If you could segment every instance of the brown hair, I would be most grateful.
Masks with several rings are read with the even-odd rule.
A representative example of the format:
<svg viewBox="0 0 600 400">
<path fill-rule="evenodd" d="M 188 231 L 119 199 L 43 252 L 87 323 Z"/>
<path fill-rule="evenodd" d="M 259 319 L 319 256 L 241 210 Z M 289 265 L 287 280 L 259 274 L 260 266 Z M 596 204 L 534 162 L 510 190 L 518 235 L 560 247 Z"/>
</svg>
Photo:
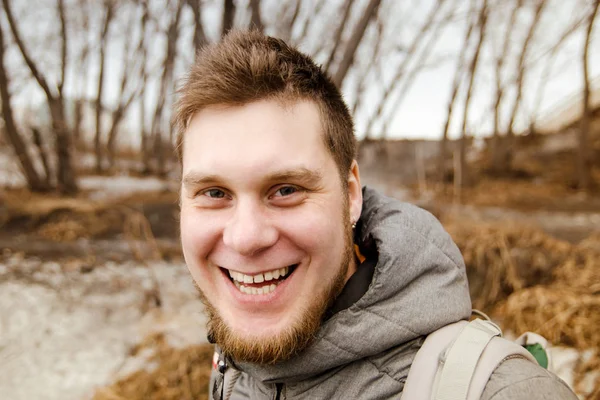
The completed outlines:
<svg viewBox="0 0 600 400">
<path fill-rule="evenodd" d="M 243 105 L 255 101 L 273 98 L 284 101 L 310 100 L 316 103 L 320 111 L 325 144 L 337 165 L 344 188 L 347 184 L 346 178 L 352 162 L 356 155 L 356 142 L 352 118 L 339 90 L 322 69 L 311 58 L 288 45 L 282 40 L 267 36 L 257 31 L 232 31 L 219 42 L 202 48 L 197 55 L 195 62 L 178 91 L 179 97 L 175 104 L 173 118 L 173 123 L 177 136 L 176 146 L 178 158 L 182 162 L 183 136 L 193 115 L 204 108 L 215 105 Z"/>
</svg>

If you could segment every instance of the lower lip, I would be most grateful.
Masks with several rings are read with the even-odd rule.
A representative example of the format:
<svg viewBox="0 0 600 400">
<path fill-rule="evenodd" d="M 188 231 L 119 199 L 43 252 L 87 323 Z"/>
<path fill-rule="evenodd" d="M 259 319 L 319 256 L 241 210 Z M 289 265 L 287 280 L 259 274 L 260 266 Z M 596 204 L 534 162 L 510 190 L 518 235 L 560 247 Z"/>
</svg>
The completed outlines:
<svg viewBox="0 0 600 400">
<path fill-rule="evenodd" d="M 275 290 L 267 294 L 257 295 L 243 293 L 237 288 L 233 282 L 223 270 L 221 270 L 223 277 L 230 292 L 235 299 L 242 304 L 255 305 L 262 305 L 275 302 L 282 297 L 286 288 L 290 284 L 290 280 L 294 277 L 296 270 L 301 265 L 297 265 L 292 273 L 285 279 L 278 284 L 276 286 Z"/>
</svg>

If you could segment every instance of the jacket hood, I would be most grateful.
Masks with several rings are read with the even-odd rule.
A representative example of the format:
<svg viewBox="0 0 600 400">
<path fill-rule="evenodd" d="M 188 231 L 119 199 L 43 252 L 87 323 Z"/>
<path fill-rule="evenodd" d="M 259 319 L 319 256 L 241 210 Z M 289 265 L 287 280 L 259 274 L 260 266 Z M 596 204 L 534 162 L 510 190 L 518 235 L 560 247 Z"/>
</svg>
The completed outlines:
<svg viewBox="0 0 600 400">
<path fill-rule="evenodd" d="M 464 262 L 459 250 L 436 218 L 426 211 L 415 206 L 386 197 L 371 189 L 364 187 L 363 192 L 363 208 L 355 234 L 355 240 L 368 259 L 370 253 L 378 258 L 371 283 L 365 294 L 350 307 L 337 313 L 323 323 L 313 343 L 301 353 L 289 360 L 273 365 L 260 365 L 245 363 L 236 363 L 236 367 L 264 384 L 281 383 L 292 384 L 367 357 L 374 356 L 393 348 L 397 348 L 446 325 L 470 317 L 471 304 Z M 417 351 L 407 346 L 407 351 Z"/>
</svg>

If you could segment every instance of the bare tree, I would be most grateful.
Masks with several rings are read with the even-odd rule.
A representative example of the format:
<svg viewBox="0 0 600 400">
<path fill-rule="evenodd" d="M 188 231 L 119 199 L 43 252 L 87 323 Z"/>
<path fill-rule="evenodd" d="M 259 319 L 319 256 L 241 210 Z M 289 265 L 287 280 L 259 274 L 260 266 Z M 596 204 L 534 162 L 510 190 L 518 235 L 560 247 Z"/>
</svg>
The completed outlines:
<svg viewBox="0 0 600 400">
<path fill-rule="evenodd" d="M 406 73 L 409 64 L 412 59 L 412 57 L 420 46 L 437 15 L 439 8 L 445 0 L 437 0 L 433 6 L 418 32 L 413 38 L 411 43 L 405 53 L 402 61 L 398 67 L 391 81 L 390 85 L 385 88 L 380 101 L 375 112 L 368 120 L 365 130 L 367 135 L 369 135 L 376 120 L 381 117 L 384 107 L 392 93 L 394 92 L 401 81 L 402 76 Z"/>
<path fill-rule="evenodd" d="M 140 36 L 137 47 L 131 56 L 129 55 L 131 50 L 130 41 L 126 41 L 123 52 L 123 59 L 125 63 L 119 86 L 118 96 L 119 100 L 117 105 L 111 113 L 111 124 L 108 131 L 106 147 L 110 167 L 114 167 L 115 155 L 115 144 L 119 130 L 120 123 L 135 99 L 140 95 L 142 87 L 146 85 L 147 81 L 147 76 L 144 67 L 147 61 L 147 55 L 144 38 L 147 27 L 148 17 L 148 11 L 147 6 L 142 5 L 142 14 L 140 30 Z M 127 20 L 126 37 L 130 37 L 134 22 L 133 20 Z M 137 81 L 133 88 L 130 83 L 136 73 L 135 69 L 136 65 L 138 66 Z M 132 16 L 137 19 L 137 15 Z"/>
<path fill-rule="evenodd" d="M 157 172 L 160 176 L 165 174 L 165 150 L 163 147 L 163 135 L 161 128 L 164 124 L 166 111 L 165 108 L 166 97 L 168 92 L 173 86 L 173 77 L 177 43 L 179 35 L 179 24 L 181 16 L 183 3 L 178 0 L 176 6 L 175 13 L 167 29 L 167 39 L 164 59 L 160 81 L 160 87 L 156 106 L 151 127 L 151 133 L 153 138 L 154 152 L 157 158 Z"/>
<path fill-rule="evenodd" d="M 447 148 L 449 129 L 457 96 L 460 88 L 464 71 L 464 65 L 466 61 L 467 51 L 472 33 L 475 24 L 471 18 L 474 14 L 477 0 L 471 0 L 470 10 L 468 14 L 468 23 L 463 42 L 458 59 L 456 68 L 453 79 L 450 98 L 448 102 L 446 119 L 440 143 L 440 147 L 438 155 L 438 173 L 440 174 L 440 178 L 443 178 L 446 172 Z"/>
<path fill-rule="evenodd" d="M 357 24 L 353 30 L 335 74 L 333 76 L 333 81 L 336 86 L 341 88 L 343 82 L 354 60 L 356 51 L 363 37 L 367 27 L 371 19 L 375 15 L 382 0 L 370 0 Z"/>
<path fill-rule="evenodd" d="M 369 60 L 368 65 L 359 76 L 354 97 L 354 103 L 352 109 L 352 114 L 356 115 L 357 111 L 360 107 L 366 87 L 367 78 L 372 71 L 377 69 L 377 64 L 375 60 L 379 59 L 381 51 L 381 47 L 384 28 L 382 21 L 378 19 L 376 26 L 376 35 L 374 41 L 373 50 L 372 55 Z"/>
<path fill-rule="evenodd" d="M 303 41 L 307 36 L 310 28 L 317 18 L 326 3 L 327 2 L 321 1 L 316 4 L 312 13 L 303 20 L 301 30 L 300 28 L 300 33 L 292 38 L 293 42 L 297 44 Z M 286 39 L 291 37 L 291 31 L 290 26 L 289 31 L 287 36 L 282 36 L 282 39 L 286 40 Z M 296 9 L 299 10 L 301 6 L 302 0 L 297 0 Z"/>
<path fill-rule="evenodd" d="M 57 189 L 64 194 L 73 194 L 78 190 L 71 158 L 71 141 L 67 122 L 65 116 L 63 91 L 66 67 L 66 60 L 68 45 L 64 0 L 59 0 L 57 9 L 60 21 L 61 41 L 61 67 L 60 79 L 55 90 L 52 89 L 31 56 L 23 41 L 13 16 L 9 0 L 2 0 L 6 16 L 14 38 L 22 56 L 31 73 L 45 94 L 50 112 L 55 142 L 55 148 L 58 164 L 57 173 Z"/>
<path fill-rule="evenodd" d="M 540 74 L 539 83 L 537 87 L 533 108 L 531 115 L 530 130 L 535 131 L 536 127 L 536 120 L 539 115 L 542 101 L 547 84 L 550 80 L 550 73 L 554 65 L 555 59 L 563 45 L 588 19 L 589 15 L 586 13 L 579 18 L 567 28 L 558 40 L 552 46 L 547 52 L 547 54 L 542 54 L 541 58 L 547 56 L 547 60 L 545 62 L 543 72 Z M 536 63 L 540 59 L 534 60 Z"/>
<path fill-rule="evenodd" d="M 493 135 L 491 143 L 492 163 L 492 170 L 498 172 L 502 169 L 504 164 L 503 159 L 506 155 L 506 151 L 501 144 L 500 129 L 500 108 L 504 94 L 504 85 L 502 81 L 502 73 L 505 62 L 508 56 L 508 52 L 517 15 L 522 5 L 522 0 L 516 0 L 514 7 L 512 9 L 505 33 L 501 51 L 497 55 L 495 59 L 495 92 L 493 128 Z"/>
<path fill-rule="evenodd" d="M 31 130 L 34 143 L 37 149 L 40 160 L 41 160 L 45 175 L 45 179 L 48 185 L 51 186 L 52 173 L 49 162 L 47 153 L 45 149 L 44 144 L 42 140 L 42 135 L 39 129 L 35 127 L 32 127 Z"/>
<path fill-rule="evenodd" d="M 87 84 L 89 80 L 90 49 L 91 51 L 90 41 L 85 33 L 83 41 L 83 44 L 78 56 L 73 64 L 73 82 L 74 104 L 73 139 L 74 145 L 76 149 L 81 145 L 81 137 L 85 96 Z M 81 14 L 80 18 L 82 32 L 87 33 L 90 28 L 89 20 L 90 12 L 88 8 L 89 2 L 85 0 L 77 3 L 80 7 Z"/>
<path fill-rule="evenodd" d="M 592 182 L 590 174 L 590 169 L 589 134 L 591 115 L 590 92 L 589 65 L 589 48 L 594 24 L 598 11 L 600 0 L 595 0 L 592 10 L 590 14 L 585 39 L 582 59 L 584 86 L 582 106 L 583 110 L 581 118 L 579 134 L 579 153 L 577 158 L 578 184 L 579 188 L 587 191 L 591 191 Z"/>
<path fill-rule="evenodd" d="M 249 4 L 251 11 L 251 20 L 250 27 L 258 30 L 262 33 L 264 30 L 264 25 L 262 20 L 260 4 L 260 0 L 250 0 Z"/>
<path fill-rule="evenodd" d="M 529 48 L 537 26 L 542 14 L 544 7 L 548 3 L 544 0 L 537 0 L 534 13 L 534 17 L 530 24 L 519 56 L 516 83 L 516 97 L 511 111 L 507 129 L 506 142 L 502 149 L 503 154 L 500 159 L 502 164 L 499 167 L 501 171 L 506 172 L 511 169 L 512 154 L 512 150 L 514 138 L 514 123 L 516 119 L 517 113 L 520 107 L 523 93 L 523 85 L 525 77 L 526 67 L 525 63 Z"/>
<path fill-rule="evenodd" d="M 331 67 L 340 46 L 341 42 L 342 34 L 347 24 L 350 13 L 354 0 L 345 0 L 345 2 L 341 5 L 343 9 L 342 17 L 338 25 L 334 35 L 333 42 L 333 47 L 327 60 L 323 65 L 323 68 L 329 73 L 331 73 Z"/>
<path fill-rule="evenodd" d="M 4 121 L 4 132 L 16 155 L 28 186 L 31 191 L 39 192 L 48 190 L 49 186 L 47 181 L 42 180 L 34 166 L 33 161 L 27 151 L 27 147 L 18 130 L 14 120 L 9 91 L 9 82 L 4 63 L 4 53 L 5 49 L 4 38 L 4 32 L 0 25 L 0 97 L 2 108 L 2 114 Z"/>
<path fill-rule="evenodd" d="M 102 164 L 103 156 L 101 136 L 102 136 L 102 112 L 104 108 L 102 98 L 104 90 L 106 59 L 106 51 L 108 42 L 107 38 L 110 25 L 113 18 L 115 5 L 112 0 L 104 0 L 104 8 L 105 12 L 100 37 L 100 47 L 99 74 L 97 86 L 97 95 L 95 109 L 95 127 L 94 146 L 96 161 L 96 172 L 100 173 L 103 169 Z"/>
<path fill-rule="evenodd" d="M 234 25 L 234 21 L 236 10 L 236 6 L 234 0 L 224 0 L 223 5 L 222 24 L 222 28 L 221 35 L 224 36 L 232 29 Z"/>
<path fill-rule="evenodd" d="M 467 86 L 462 119 L 461 135 L 459 143 L 459 172 L 454 174 L 455 186 L 459 191 L 458 197 L 460 200 L 460 188 L 469 184 L 469 179 L 466 161 L 468 119 L 469 109 L 473 86 L 477 70 L 480 52 L 485 38 L 488 13 L 488 0 L 483 0 L 483 4 L 479 13 L 478 23 L 479 31 L 479 36 L 469 68 L 469 80 Z"/>
<path fill-rule="evenodd" d="M 293 0 L 295 1 L 282 2 L 281 6 L 276 14 L 276 21 L 274 25 L 270 27 L 275 36 L 287 42 L 292 42 L 297 43 L 305 38 L 303 35 L 300 39 L 292 38 L 292 33 L 299 17 L 302 4 L 302 0 Z M 313 16 L 315 16 L 323 6 L 323 2 L 319 2 L 316 6 Z M 304 21 L 304 28 L 306 28 L 309 21 L 314 21 L 314 18 L 306 18 Z"/>
<path fill-rule="evenodd" d="M 189 5 L 193 12 L 194 18 L 194 34 L 193 39 L 194 49 L 196 53 L 203 45 L 207 43 L 207 40 L 202 19 L 202 13 L 201 0 L 187 0 L 187 4 Z M 143 6 L 147 8 L 147 4 L 145 2 Z"/>
<path fill-rule="evenodd" d="M 454 14 L 454 7 L 450 7 L 445 16 L 437 23 L 433 27 L 433 31 L 423 46 L 415 63 L 412 68 L 408 70 L 403 80 L 401 78 L 402 86 L 397 90 L 398 94 L 390 107 L 386 107 L 389 109 L 388 115 L 384 120 L 382 126 L 382 135 L 385 135 L 388 131 L 389 124 L 392 122 L 394 116 L 397 112 L 406 96 L 410 91 L 411 86 L 414 84 L 419 73 L 423 71 L 427 65 L 427 61 L 431 53 L 434 46 L 437 42 L 439 37 L 447 23 L 451 20 Z"/>
</svg>

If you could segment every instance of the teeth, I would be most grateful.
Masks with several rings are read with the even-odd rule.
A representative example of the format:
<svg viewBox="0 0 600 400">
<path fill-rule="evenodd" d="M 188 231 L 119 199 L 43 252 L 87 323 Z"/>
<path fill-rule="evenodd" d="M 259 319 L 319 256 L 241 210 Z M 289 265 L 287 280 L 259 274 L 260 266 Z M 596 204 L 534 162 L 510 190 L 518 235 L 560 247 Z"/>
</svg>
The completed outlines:
<svg viewBox="0 0 600 400">
<path fill-rule="evenodd" d="M 262 273 L 255 275 L 247 275 L 236 271 L 228 270 L 230 276 L 235 282 L 246 283 L 262 283 L 266 281 L 270 281 L 282 277 L 286 276 L 289 272 L 289 267 L 284 267 L 279 269 Z"/>
<path fill-rule="evenodd" d="M 235 282 L 236 286 L 241 292 L 245 294 L 258 295 L 268 294 L 272 292 L 276 289 L 277 285 L 273 284 L 263 286 L 259 288 L 253 287 L 249 287 L 242 285 L 237 282 Z"/>
</svg>

